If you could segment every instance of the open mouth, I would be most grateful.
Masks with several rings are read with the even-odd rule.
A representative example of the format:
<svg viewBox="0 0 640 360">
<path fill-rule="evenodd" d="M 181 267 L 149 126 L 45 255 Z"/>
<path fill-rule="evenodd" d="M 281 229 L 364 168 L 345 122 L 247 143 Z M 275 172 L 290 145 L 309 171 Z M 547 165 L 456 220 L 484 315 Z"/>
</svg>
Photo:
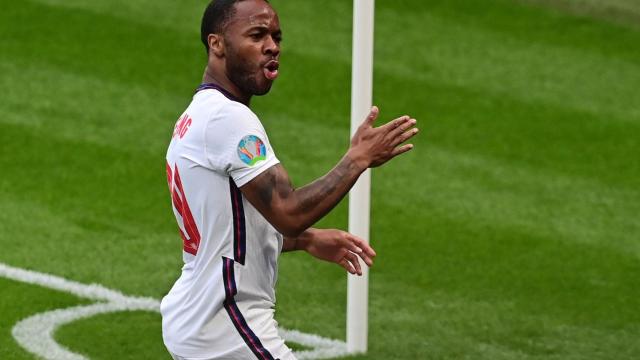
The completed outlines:
<svg viewBox="0 0 640 360">
<path fill-rule="evenodd" d="M 275 60 L 270 60 L 272 61 L 267 62 L 264 67 L 264 71 L 265 77 L 269 80 L 273 80 L 277 78 L 278 74 L 279 63 Z"/>
</svg>

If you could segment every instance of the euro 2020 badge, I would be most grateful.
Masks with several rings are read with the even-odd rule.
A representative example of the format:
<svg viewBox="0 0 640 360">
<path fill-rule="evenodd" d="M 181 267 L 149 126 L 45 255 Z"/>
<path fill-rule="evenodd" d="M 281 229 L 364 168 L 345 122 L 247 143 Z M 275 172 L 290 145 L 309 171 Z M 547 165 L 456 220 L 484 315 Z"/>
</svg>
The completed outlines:
<svg viewBox="0 0 640 360">
<path fill-rule="evenodd" d="M 267 151 L 265 146 L 262 140 L 258 137 L 254 135 L 247 135 L 241 139 L 238 145 L 237 152 L 240 159 L 246 164 L 250 166 L 254 165 L 258 162 L 266 159 Z"/>
</svg>

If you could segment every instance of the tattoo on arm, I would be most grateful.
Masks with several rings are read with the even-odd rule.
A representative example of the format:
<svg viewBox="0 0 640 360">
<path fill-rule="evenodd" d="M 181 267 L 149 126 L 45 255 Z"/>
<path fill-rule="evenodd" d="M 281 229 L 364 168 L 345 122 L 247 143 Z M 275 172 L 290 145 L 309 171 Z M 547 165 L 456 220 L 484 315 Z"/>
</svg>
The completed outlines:
<svg viewBox="0 0 640 360">
<path fill-rule="evenodd" d="M 356 173 L 356 177 L 359 174 L 353 163 L 350 159 L 347 158 L 342 161 L 330 172 L 328 174 L 300 190 L 305 192 L 305 196 L 301 200 L 300 206 L 302 210 L 307 211 L 311 209 L 315 206 L 324 198 L 334 193 L 338 186 L 350 181 L 351 179 L 348 175 L 351 173 Z M 339 196 L 337 200 L 340 200 L 346 193 Z"/>
<path fill-rule="evenodd" d="M 257 189 L 260 200 L 264 206 L 271 206 L 273 202 L 274 190 L 280 198 L 286 198 L 290 192 L 294 190 L 286 172 L 282 166 L 276 165 L 266 170 L 263 177 L 261 176 L 257 185 Z"/>
<path fill-rule="evenodd" d="M 275 166 L 266 171 L 265 176 L 261 180 L 261 184 L 259 184 L 259 196 L 264 205 L 268 206 L 272 203 L 273 190 L 275 186 L 276 175 L 275 174 Z"/>
<path fill-rule="evenodd" d="M 282 233 L 287 235 L 296 236 L 328 213 L 340 201 L 353 185 L 363 170 L 349 157 L 345 156 L 328 174 L 310 184 L 295 190 L 285 169 L 280 164 L 273 166 L 241 188 L 245 195 L 263 215 L 266 219 Z"/>
</svg>

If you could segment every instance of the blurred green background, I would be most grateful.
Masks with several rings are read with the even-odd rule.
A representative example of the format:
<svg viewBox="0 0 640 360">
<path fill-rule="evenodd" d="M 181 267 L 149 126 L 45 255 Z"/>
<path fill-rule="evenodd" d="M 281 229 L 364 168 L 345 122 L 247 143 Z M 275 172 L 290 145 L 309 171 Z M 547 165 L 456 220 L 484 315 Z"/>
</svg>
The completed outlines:
<svg viewBox="0 0 640 360">
<path fill-rule="evenodd" d="M 376 2 L 374 99 L 384 121 L 407 113 L 417 118 L 422 131 L 410 153 L 373 172 L 371 242 L 379 255 L 370 274 L 370 352 L 355 359 L 640 359 L 640 2 L 632 0 L 450 1 L 380 0 Z M 40 0 L 4 3 L 0 21 L 0 262 L 61 276 L 84 283 L 97 283 L 133 295 L 162 298 L 180 273 L 181 246 L 164 177 L 164 156 L 175 121 L 190 101 L 205 66 L 205 52 L 199 38 L 199 20 L 207 1 Z M 252 106 L 265 125 L 274 148 L 296 185 L 302 185 L 328 172 L 348 147 L 352 4 L 351 0 L 297 1 L 274 0 L 284 33 L 281 75 L 268 96 L 254 99 Z M 312 260 L 306 253 L 282 255 L 278 288 L 277 318 L 282 326 L 337 339 L 345 337 L 346 275 L 337 266 Z M 160 335 L 159 314 L 132 312 L 96 316 L 65 326 L 54 335 L 61 344 L 92 359 L 168 359 Z M 10 337 L 13 324 L 31 314 L 86 302 L 70 295 L 0 278 L 0 359 L 33 359 Z M 347 221 L 345 201 L 318 226 L 346 228 Z"/>
</svg>

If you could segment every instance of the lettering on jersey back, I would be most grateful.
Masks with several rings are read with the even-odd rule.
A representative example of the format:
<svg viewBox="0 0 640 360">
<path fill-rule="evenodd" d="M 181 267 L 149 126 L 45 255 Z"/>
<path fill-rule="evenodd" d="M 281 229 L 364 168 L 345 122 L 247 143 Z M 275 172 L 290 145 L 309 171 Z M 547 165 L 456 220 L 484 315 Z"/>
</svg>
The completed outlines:
<svg viewBox="0 0 640 360">
<path fill-rule="evenodd" d="M 192 122 L 192 118 L 186 113 L 184 113 L 176 123 L 173 133 L 172 138 L 174 138 L 178 135 L 180 139 L 182 139 L 188 130 Z"/>
</svg>

